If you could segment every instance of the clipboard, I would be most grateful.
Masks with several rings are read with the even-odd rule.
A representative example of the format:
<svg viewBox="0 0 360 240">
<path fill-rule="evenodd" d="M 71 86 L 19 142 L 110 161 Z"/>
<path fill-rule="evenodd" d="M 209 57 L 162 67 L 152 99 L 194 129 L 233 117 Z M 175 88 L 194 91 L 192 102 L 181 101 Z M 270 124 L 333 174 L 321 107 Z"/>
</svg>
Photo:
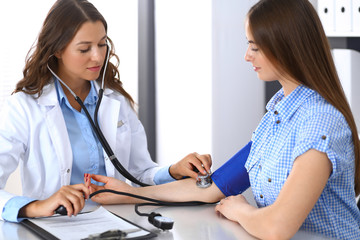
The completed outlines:
<svg viewBox="0 0 360 240">
<path fill-rule="evenodd" d="M 27 219 L 21 222 L 21 224 L 36 234 L 41 238 L 45 240 L 78 239 L 85 239 L 91 235 L 94 236 L 110 230 L 120 230 L 125 231 L 125 229 L 121 229 L 121 227 L 115 228 L 112 226 L 123 226 L 129 228 L 130 226 L 133 231 L 127 235 L 124 239 L 134 240 L 139 239 L 152 239 L 158 235 L 124 218 L 106 210 L 105 208 L 99 207 L 98 209 L 90 213 L 79 214 L 78 216 L 70 218 L 66 216 L 54 216 L 46 218 Z M 69 238 L 70 231 L 65 233 L 64 229 L 72 230 L 79 229 L 79 233 L 71 232 L 71 234 L 75 234 L 74 238 Z M 96 230 L 97 227 L 101 229 L 101 224 L 105 224 L 109 226 L 101 230 Z M 91 230 L 87 232 L 82 231 L 83 228 Z"/>
</svg>

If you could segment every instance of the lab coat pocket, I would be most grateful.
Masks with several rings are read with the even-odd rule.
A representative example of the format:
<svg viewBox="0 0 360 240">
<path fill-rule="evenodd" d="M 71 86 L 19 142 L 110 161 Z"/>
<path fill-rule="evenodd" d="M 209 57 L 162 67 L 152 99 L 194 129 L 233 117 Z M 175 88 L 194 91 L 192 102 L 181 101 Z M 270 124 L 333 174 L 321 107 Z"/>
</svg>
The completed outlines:
<svg viewBox="0 0 360 240">
<path fill-rule="evenodd" d="M 128 128 L 128 127 L 125 120 L 119 120 L 117 124 L 117 131 L 118 133 L 126 131 Z"/>
<path fill-rule="evenodd" d="M 118 122 L 118 126 L 116 130 L 116 147 L 115 149 L 118 159 L 127 159 L 129 158 L 131 143 L 132 139 L 131 135 L 131 131 L 128 124 L 129 123 L 124 120 L 119 120 Z"/>
<path fill-rule="evenodd" d="M 124 123 L 121 119 L 119 122 L 118 120 L 117 127 L 117 128 L 121 128 L 124 124 Z"/>
</svg>

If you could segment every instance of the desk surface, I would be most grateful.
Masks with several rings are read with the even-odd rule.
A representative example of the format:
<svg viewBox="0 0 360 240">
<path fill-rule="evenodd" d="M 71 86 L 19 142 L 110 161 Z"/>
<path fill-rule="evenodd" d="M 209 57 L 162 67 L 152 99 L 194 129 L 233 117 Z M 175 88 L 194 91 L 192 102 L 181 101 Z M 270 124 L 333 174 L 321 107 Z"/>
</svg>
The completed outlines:
<svg viewBox="0 0 360 240">
<path fill-rule="evenodd" d="M 256 239 L 250 235 L 238 224 L 221 217 L 215 213 L 213 205 L 198 206 L 190 207 L 163 207 L 145 206 L 139 208 L 140 212 L 149 213 L 153 211 L 157 212 L 164 216 L 168 217 L 174 220 L 174 226 L 172 230 L 168 231 L 160 231 L 153 226 L 147 221 L 147 217 L 138 216 L 134 211 L 134 204 L 128 204 L 124 205 L 113 205 L 103 206 L 108 210 L 133 222 L 159 235 L 154 239 L 169 240 L 188 240 L 192 239 L 203 240 L 234 240 L 243 239 Z M 15 240 L 19 239 L 36 240 L 40 239 L 39 237 L 20 224 L 0 221 L 0 239 L 7 239 Z M 308 239 L 320 240 L 325 238 L 306 232 L 300 231 L 292 238 L 297 240 Z"/>
</svg>

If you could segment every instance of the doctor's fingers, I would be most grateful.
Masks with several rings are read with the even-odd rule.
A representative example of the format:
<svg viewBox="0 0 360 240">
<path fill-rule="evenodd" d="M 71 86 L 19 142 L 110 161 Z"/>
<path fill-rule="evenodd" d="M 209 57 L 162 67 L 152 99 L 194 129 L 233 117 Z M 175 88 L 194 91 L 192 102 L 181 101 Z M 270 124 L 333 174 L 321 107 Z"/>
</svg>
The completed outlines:
<svg viewBox="0 0 360 240">
<path fill-rule="evenodd" d="M 212 159 L 210 154 L 203 154 L 201 155 L 195 152 L 193 154 L 195 158 L 198 161 L 194 161 L 193 164 L 199 171 L 200 172 L 204 174 L 209 173 L 210 173 L 210 169 L 212 165 Z M 206 172 L 203 171 L 205 170 Z"/>
<path fill-rule="evenodd" d="M 70 186 L 70 191 L 77 194 L 77 195 L 81 196 L 81 193 L 82 195 L 85 199 L 89 199 L 88 198 L 90 194 L 90 191 L 88 186 L 85 184 L 77 184 L 73 185 L 68 185 L 69 188 Z"/>
<path fill-rule="evenodd" d="M 67 186 L 63 186 L 56 194 L 57 201 L 59 205 L 63 205 L 67 210 L 69 216 L 73 215 L 77 215 L 85 205 L 85 197 L 89 195 L 89 189 L 84 186 L 83 184 L 76 184 L 78 185 Z"/>
</svg>

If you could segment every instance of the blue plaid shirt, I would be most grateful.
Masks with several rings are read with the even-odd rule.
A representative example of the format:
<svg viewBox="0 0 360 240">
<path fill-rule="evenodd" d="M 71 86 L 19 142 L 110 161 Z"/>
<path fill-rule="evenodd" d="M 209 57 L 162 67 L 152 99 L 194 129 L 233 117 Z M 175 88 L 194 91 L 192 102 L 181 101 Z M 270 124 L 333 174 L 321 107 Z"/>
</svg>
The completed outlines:
<svg viewBox="0 0 360 240">
<path fill-rule="evenodd" d="M 354 151 L 351 131 L 343 115 L 316 92 L 300 84 L 292 93 L 285 97 L 282 89 L 276 93 L 266 106 L 267 111 L 252 137 L 253 142 L 249 156 L 245 166 L 248 172 L 253 193 L 258 207 L 264 207 L 274 203 L 292 168 L 295 159 L 310 149 L 314 149 L 326 153 L 332 164 L 332 173 L 319 199 L 301 227 L 304 230 L 319 233 L 326 236 L 339 239 L 360 239 L 360 213 L 356 205 L 354 189 Z"/>
</svg>

